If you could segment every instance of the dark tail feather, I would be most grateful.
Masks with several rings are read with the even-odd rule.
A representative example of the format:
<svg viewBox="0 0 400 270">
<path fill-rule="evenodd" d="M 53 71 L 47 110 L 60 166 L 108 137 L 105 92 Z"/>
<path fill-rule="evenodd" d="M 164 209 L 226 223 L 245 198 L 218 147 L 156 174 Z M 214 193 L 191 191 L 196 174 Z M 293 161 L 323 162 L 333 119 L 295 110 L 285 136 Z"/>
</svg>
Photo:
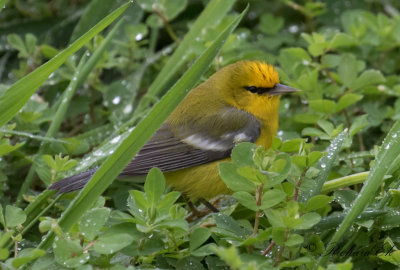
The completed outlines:
<svg viewBox="0 0 400 270">
<path fill-rule="evenodd" d="M 53 190 L 58 190 L 57 194 L 60 194 L 69 192 L 82 189 L 97 170 L 97 168 L 92 169 L 73 176 L 65 178 L 55 183 L 48 187 L 48 189 Z"/>
</svg>

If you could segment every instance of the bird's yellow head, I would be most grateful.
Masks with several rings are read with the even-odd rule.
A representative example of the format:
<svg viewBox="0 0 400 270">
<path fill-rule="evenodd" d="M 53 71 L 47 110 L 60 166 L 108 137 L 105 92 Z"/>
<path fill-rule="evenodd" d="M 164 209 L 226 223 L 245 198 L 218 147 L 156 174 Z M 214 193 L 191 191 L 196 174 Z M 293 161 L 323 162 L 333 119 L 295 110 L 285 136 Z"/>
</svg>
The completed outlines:
<svg viewBox="0 0 400 270">
<path fill-rule="evenodd" d="M 268 118 L 277 115 L 279 104 L 279 97 L 281 94 L 298 91 L 296 89 L 280 84 L 279 76 L 273 66 L 264 62 L 256 61 L 242 61 L 226 66 L 215 74 L 213 80 L 216 87 L 219 92 L 229 104 L 235 107 L 248 112 L 261 119 Z"/>
</svg>

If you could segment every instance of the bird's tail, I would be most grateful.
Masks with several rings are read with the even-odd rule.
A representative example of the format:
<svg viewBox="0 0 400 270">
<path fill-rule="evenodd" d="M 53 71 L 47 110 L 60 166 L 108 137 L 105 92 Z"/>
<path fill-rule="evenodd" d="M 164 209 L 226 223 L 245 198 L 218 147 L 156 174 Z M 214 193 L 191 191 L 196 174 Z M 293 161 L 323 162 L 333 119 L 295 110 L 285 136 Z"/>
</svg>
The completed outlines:
<svg viewBox="0 0 400 270">
<path fill-rule="evenodd" d="M 48 189 L 53 190 L 58 190 L 57 194 L 60 194 L 82 189 L 97 170 L 97 168 L 92 169 L 73 176 L 65 178 L 55 183 L 48 187 Z"/>
</svg>

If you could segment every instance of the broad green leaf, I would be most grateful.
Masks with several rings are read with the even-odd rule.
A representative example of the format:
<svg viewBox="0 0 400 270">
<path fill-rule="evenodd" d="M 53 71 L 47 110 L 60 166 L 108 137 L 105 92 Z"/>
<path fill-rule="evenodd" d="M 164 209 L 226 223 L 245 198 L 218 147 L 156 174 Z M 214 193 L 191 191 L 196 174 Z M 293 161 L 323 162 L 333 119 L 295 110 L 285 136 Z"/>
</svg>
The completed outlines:
<svg viewBox="0 0 400 270">
<path fill-rule="evenodd" d="M 95 208 L 91 209 L 83 215 L 79 222 L 79 230 L 81 234 L 91 241 L 98 235 L 102 227 L 103 227 L 107 220 L 110 214 L 110 209 L 106 208 Z"/>
<path fill-rule="evenodd" d="M 307 114 L 298 114 L 294 115 L 294 120 L 299 123 L 312 124 L 316 123 L 320 118 L 320 115 L 316 114 L 317 113 L 311 114 L 313 113 L 309 113 Z"/>
<path fill-rule="evenodd" d="M 353 136 L 360 130 L 364 127 L 368 125 L 368 121 L 367 119 L 368 115 L 366 114 L 364 115 L 358 116 L 354 118 L 350 127 L 350 128 L 349 132 L 351 136 Z"/>
<path fill-rule="evenodd" d="M 92 28 L 86 33 L 56 56 L 15 83 L 0 97 L 0 127 L 4 126 L 24 105 L 49 76 L 61 65 L 68 59 L 68 57 L 77 51 L 96 35 L 121 15 L 126 8 L 131 4 L 127 3 L 122 6 L 110 14 Z"/>
<path fill-rule="evenodd" d="M 158 202 L 159 202 L 163 193 L 165 189 L 165 179 L 161 171 L 157 168 L 152 168 L 149 172 L 147 176 L 144 188 L 148 202 L 150 203 L 151 207 L 156 207 Z"/>
<path fill-rule="evenodd" d="M 18 143 L 12 146 L 9 139 L 0 139 L 0 157 L 1 157 L 21 147 L 25 143 Z"/>
<path fill-rule="evenodd" d="M 283 143 L 280 148 L 280 151 L 287 152 L 298 152 L 302 146 L 305 142 L 304 139 L 293 139 L 283 142 Z"/>
<path fill-rule="evenodd" d="M 307 160 L 307 166 L 310 167 L 314 165 L 324 154 L 324 153 L 316 151 L 314 151 L 309 154 L 308 153 Z"/>
<path fill-rule="evenodd" d="M 305 208 L 305 210 L 309 212 L 312 211 L 322 208 L 323 208 L 329 204 L 332 200 L 332 197 L 325 195 L 318 195 L 311 197 L 307 202 Z"/>
<path fill-rule="evenodd" d="M 329 47 L 334 49 L 337 48 L 342 47 L 346 47 L 355 46 L 356 44 L 356 40 L 351 36 L 344 33 L 336 33 L 332 40 Z"/>
<path fill-rule="evenodd" d="M 301 230 L 309 229 L 316 224 L 321 220 L 321 216 L 318 214 L 314 212 L 310 212 L 312 213 L 307 213 L 301 216 L 300 220 L 303 222 L 293 228 Z"/>
<path fill-rule="evenodd" d="M 73 240 L 69 238 L 56 237 L 53 246 L 54 257 L 56 262 L 62 265 L 66 266 L 70 268 L 74 268 L 84 264 L 89 260 L 90 256 L 88 253 L 84 253 L 84 249 L 80 244 L 80 240 L 78 239 Z"/>
<path fill-rule="evenodd" d="M 201 227 L 197 228 L 191 233 L 189 243 L 190 250 L 193 251 L 202 245 L 211 235 L 211 231 L 207 228 L 206 228 Z"/>
<path fill-rule="evenodd" d="M 324 132 L 319 129 L 315 128 L 307 127 L 303 129 L 301 134 L 303 135 L 301 136 L 310 136 L 319 137 L 321 139 L 325 140 L 329 140 L 330 138 L 330 136 Z"/>
<path fill-rule="evenodd" d="M 218 166 L 219 166 L 219 173 L 222 179 L 227 186 L 232 190 L 237 192 L 238 191 L 243 191 L 252 192 L 254 191 L 255 185 L 250 181 L 236 172 L 238 168 L 235 164 L 226 162 L 220 162 Z"/>
<path fill-rule="evenodd" d="M 291 234 L 285 243 L 286 246 L 294 246 L 299 245 L 304 242 L 304 237 L 298 234 Z"/>
<path fill-rule="evenodd" d="M 278 204 L 283 201 L 286 197 L 286 193 L 284 191 L 277 189 L 273 189 L 265 192 L 264 193 L 262 197 L 261 206 L 261 208 L 265 210 L 266 209 L 270 208 Z"/>
<path fill-rule="evenodd" d="M 231 232 L 235 235 L 240 238 L 245 239 L 247 234 L 246 230 L 242 228 L 238 222 L 230 216 L 220 213 L 218 213 L 213 215 L 216 224 L 218 228 L 226 230 Z"/>
<path fill-rule="evenodd" d="M 175 85 L 164 96 L 160 102 L 156 104 L 152 110 L 145 119 L 141 121 L 122 143 L 118 147 L 115 151 L 103 164 L 96 172 L 88 183 L 75 198 L 63 214 L 59 221 L 60 227 L 66 232 L 73 224 L 77 222 L 84 212 L 92 206 L 97 199 L 127 165 L 133 157 L 153 134 L 184 97 L 187 93 L 187 89 L 191 89 L 209 66 L 226 40 L 235 28 L 242 18 L 247 10 L 246 9 L 230 24 L 224 29 L 218 37 L 203 53 Z M 54 235 L 51 231 L 45 239 L 38 247 L 48 248 Z"/>
<path fill-rule="evenodd" d="M 259 27 L 262 32 L 273 35 L 277 34 L 283 26 L 284 24 L 284 19 L 281 17 L 276 17 L 274 16 L 270 13 L 266 13 L 261 16 L 260 21 Z"/>
<path fill-rule="evenodd" d="M 338 70 L 338 74 L 344 85 L 348 87 L 351 87 L 355 81 L 357 76 L 357 61 L 354 55 L 350 54 L 343 54 L 341 58 Z"/>
<path fill-rule="evenodd" d="M 274 227 L 285 227 L 285 225 L 281 215 L 279 211 L 274 209 L 268 209 L 264 211 L 267 217 L 270 224 Z"/>
<path fill-rule="evenodd" d="M 12 260 L 12 266 L 16 268 L 16 269 L 19 268 L 25 264 L 26 264 L 34 260 L 39 257 L 43 256 L 47 253 L 44 250 L 31 248 L 25 248 L 18 252 L 18 257 Z"/>
<path fill-rule="evenodd" d="M 292 156 L 292 162 L 296 165 L 300 167 L 302 169 L 306 168 L 307 166 L 307 156 Z"/>
<path fill-rule="evenodd" d="M 310 100 L 309 103 L 310 108 L 317 112 L 321 112 L 327 114 L 331 114 L 335 112 L 336 112 L 336 103 L 333 101 L 324 99 L 320 99 L 318 100 Z"/>
<path fill-rule="evenodd" d="M 334 125 L 330 122 L 326 120 L 319 120 L 317 123 L 328 135 L 332 136 L 332 134 L 334 131 Z"/>
<path fill-rule="evenodd" d="M 7 227 L 14 227 L 25 222 L 26 218 L 26 216 L 25 212 L 21 209 L 17 207 L 11 205 L 7 205 L 5 209 L 5 223 Z"/>
<path fill-rule="evenodd" d="M 253 158 L 254 154 L 254 150 L 258 147 L 255 144 L 247 142 L 242 142 L 235 146 L 232 151 L 231 155 L 232 161 L 233 162 L 240 166 L 253 166 L 254 164 Z"/>
<path fill-rule="evenodd" d="M 340 98 L 337 104 L 336 111 L 338 112 L 357 102 L 363 98 L 363 96 L 361 95 L 351 93 L 347 93 Z"/>
<path fill-rule="evenodd" d="M 119 232 L 115 230 L 110 229 L 98 237 L 93 246 L 93 250 L 101 254 L 112 254 L 124 248 L 129 245 L 133 242 L 134 238 L 130 233 L 123 232 Z"/>
<path fill-rule="evenodd" d="M 257 203 L 254 195 L 251 195 L 250 193 L 243 191 L 238 191 L 240 192 L 235 192 L 233 195 L 233 197 L 237 199 L 240 204 L 251 210 L 256 211 L 258 207 L 257 208 Z"/>
<path fill-rule="evenodd" d="M 366 70 L 357 78 L 351 86 L 354 90 L 362 89 L 362 88 L 384 82 L 386 80 L 385 79 L 381 72 L 377 70 Z"/>
</svg>

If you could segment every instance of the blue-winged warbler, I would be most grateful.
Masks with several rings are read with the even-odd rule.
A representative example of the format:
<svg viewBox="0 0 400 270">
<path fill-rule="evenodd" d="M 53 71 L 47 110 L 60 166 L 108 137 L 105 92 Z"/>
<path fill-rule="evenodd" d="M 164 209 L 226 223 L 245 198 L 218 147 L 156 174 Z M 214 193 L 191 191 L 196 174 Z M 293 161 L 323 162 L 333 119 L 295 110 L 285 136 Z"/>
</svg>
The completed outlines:
<svg viewBox="0 0 400 270">
<path fill-rule="evenodd" d="M 279 75 L 271 65 L 257 61 L 241 61 L 225 67 L 215 73 L 206 81 L 191 91 L 189 93 L 122 172 L 120 176 L 132 176 L 145 174 L 153 167 L 158 167 L 164 172 L 167 183 L 187 196 L 193 201 L 202 198 L 208 199 L 220 194 L 226 194 L 231 192 L 220 177 L 218 171 L 218 161 L 229 159 L 232 148 L 239 142 L 253 142 L 266 148 L 270 147 L 278 127 L 278 117 L 279 99 L 281 94 L 294 92 L 298 90 L 279 83 Z M 92 170 L 64 179 L 53 184 L 49 189 L 55 189 L 62 193 L 80 189 L 86 184 L 96 169 Z"/>
</svg>

